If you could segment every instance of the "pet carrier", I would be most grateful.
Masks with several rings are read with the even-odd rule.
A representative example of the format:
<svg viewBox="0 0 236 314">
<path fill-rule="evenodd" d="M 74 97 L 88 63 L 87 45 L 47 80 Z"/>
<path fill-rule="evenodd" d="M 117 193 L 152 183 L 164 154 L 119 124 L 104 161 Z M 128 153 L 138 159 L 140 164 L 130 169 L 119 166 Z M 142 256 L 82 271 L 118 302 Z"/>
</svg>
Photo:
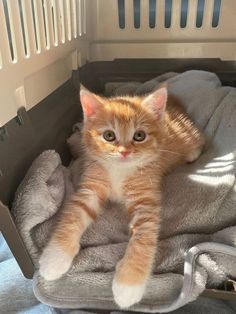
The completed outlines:
<svg viewBox="0 0 236 314">
<path fill-rule="evenodd" d="M 44 150 L 55 149 L 59 154 L 64 164 L 68 165 L 71 157 L 65 143 L 71 132 L 73 124 L 82 120 L 82 111 L 78 99 L 79 82 L 95 93 L 103 93 L 113 85 L 120 86 L 127 82 L 143 83 L 167 72 L 176 72 L 181 73 L 191 70 L 215 72 L 224 86 L 236 87 L 235 59 L 236 55 L 236 0 L 50 0 L 0 0 L 0 7 L 0 133 L 0 229 L 26 278 L 32 278 L 35 270 L 29 250 L 25 245 L 24 235 L 20 233 L 11 212 L 12 203 L 16 190 L 34 159 Z M 231 254 L 231 259 L 235 258 L 233 243 L 227 246 L 218 243 L 211 251 L 202 244 L 198 248 L 198 256 L 205 252 L 212 253 Z M 206 289 L 204 295 L 226 299 L 236 299 L 235 292 L 216 289 Z M 236 223 L 231 217 L 224 227 L 234 227 Z M 66 306 L 77 308 L 78 304 L 66 300 Z M 106 296 L 99 306 L 106 308 Z M 41 296 L 41 299 L 50 304 L 50 300 Z M 88 304 L 80 300 L 84 309 Z M 233 153 L 236 148 L 232 147 L 228 154 Z M 91 306 L 96 308 L 92 297 Z M 63 306 L 54 301 L 54 306 Z"/>
</svg>

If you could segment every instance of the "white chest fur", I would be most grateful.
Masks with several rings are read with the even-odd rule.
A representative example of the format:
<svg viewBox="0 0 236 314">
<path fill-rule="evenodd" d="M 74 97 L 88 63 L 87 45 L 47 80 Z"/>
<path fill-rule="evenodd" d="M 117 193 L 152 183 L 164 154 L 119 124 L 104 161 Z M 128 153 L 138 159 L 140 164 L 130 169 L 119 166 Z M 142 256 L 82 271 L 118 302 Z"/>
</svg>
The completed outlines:
<svg viewBox="0 0 236 314">
<path fill-rule="evenodd" d="M 109 174 L 110 182 L 110 198 L 111 200 L 120 202 L 124 201 L 124 192 L 123 187 L 124 181 L 128 179 L 129 177 L 136 170 L 128 165 L 120 164 L 122 165 L 113 164 L 107 169 Z"/>
</svg>

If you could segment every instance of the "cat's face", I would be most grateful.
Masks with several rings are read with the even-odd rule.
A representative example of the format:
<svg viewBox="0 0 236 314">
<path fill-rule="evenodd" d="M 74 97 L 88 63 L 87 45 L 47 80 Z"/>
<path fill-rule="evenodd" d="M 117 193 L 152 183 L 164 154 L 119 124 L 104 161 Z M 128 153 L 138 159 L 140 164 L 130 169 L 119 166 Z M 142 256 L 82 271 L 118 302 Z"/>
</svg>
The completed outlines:
<svg viewBox="0 0 236 314">
<path fill-rule="evenodd" d="M 166 89 L 162 89 L 145 98 L 133 97 L 101 98 L 87 91 L 81 91 L 81 101 L 83 108 L 85 118 L 84 135 L 84 140 L 88 150 L 95 157 L 106 162 L 117 163 L 125 165 L 141 165 L 146 162 L 148 162 L 155 158 L 161 145 L 163 135 L 162 116 L 165 109 L 167 93 L 166 95 Z"/>
</svg>

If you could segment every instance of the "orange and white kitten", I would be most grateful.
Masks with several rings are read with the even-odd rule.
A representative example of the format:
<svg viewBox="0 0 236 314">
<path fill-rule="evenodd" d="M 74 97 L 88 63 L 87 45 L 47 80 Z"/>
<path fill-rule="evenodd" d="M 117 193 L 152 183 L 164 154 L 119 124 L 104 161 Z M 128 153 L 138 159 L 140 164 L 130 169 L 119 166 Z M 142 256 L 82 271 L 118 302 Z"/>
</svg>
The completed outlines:
<svg viewBox="0 0 236 314">
<path fill-rule="evenodd" d="M 161 221 L 160 215 L 161 199 L 161 183 L 163 175 L 174 166 L 187 162 L 192 162 L 198 158 L 202 150 L 203 144 L 203 137 L 181 108 L 170 96 L 167 102 L 167 88 L 162 88 L 145 97 L 124 97 L 104 98 L 91 93 L 86 90 L 81 90 L 80 97 L 84 115 L 84 125 L 82 137 L 82 141 L 86 148 L 86 161 L 81 182 L 79 188 L 65 204 L 62 210 L 54 232 L 39 260 L 40 267 L 39 272 L 47 280 L 54 280 L 59 278 L 68 271 L 80 249 L 80 240 L 82 235 L 91 223 L 102 213 L 105 202 L 109 199 L 122 203 L 130 216 L 130 224 L 131 236 L 124 256 L 117 266 L 112 287 L 115 301 L 121 308 L 126 308 L 140 301 L 144 293 L 146 284 L 151 273 L 158 242 L 158 237 Z"/>
</svg>

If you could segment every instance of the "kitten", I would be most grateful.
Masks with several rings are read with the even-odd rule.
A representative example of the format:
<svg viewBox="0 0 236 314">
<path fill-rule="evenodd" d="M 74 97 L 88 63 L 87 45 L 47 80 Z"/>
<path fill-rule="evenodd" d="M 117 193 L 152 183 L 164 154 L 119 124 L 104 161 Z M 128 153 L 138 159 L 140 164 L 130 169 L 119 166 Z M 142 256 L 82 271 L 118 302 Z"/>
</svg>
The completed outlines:
<svg viewBox="0 0 236 314">
<path fill-rule="evenodd" d="M 59 278 L 68 271 L 72 264 L 73 258 L 78 254 L 80 247 L 80 238 L 91 223 L 102 213 L 105 202 L 109 199 L 121 202 L 130 216 L 130 225 L 131 235 L 125 255 L 117 265 L 112 287 L 115 301 L 122 308 L 126 308 L 140 301 L 144 293 L 146 284 L 151 272 L 158 243 L 158 237 L 161 221 L 160 213 L 161 199 L 161 183 L 163 175 L 173 167 L 181 163 L 192 162 L 198 158 L 201 153 L 204 141 L 199 131 L 190 120 L 175 100 L 170 97 L 167 102 L 167 89 L 164 87 L 145 97 L 124 97 L 104 98 L 91 93 L 86 90 L 81 90 L 80 97 L 84 115 L 84 126 L 82 136 L 82 141 L 86 150 L 86 161 L 80 187 L 66 203 L 62 210 L 54 232 L 39 261 L 40 267 L 39 272 L 47 280 L 54 280 Z"/>
</svg>

